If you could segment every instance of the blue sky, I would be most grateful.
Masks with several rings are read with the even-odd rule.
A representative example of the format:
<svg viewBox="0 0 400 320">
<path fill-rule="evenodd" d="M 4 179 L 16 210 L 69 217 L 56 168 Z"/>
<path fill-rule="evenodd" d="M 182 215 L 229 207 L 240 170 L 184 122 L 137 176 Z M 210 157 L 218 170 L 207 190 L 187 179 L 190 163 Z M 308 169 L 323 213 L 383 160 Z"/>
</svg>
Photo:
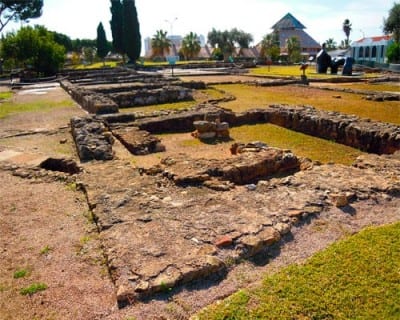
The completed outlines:
<svg viewBox="0 0 400 320">
<path fill-rule="evenodd" d="M 243 1 L 221 0 L 178 0 L 136 0 L 142 38 L 153 36 L 157 30 L 162 29 L 174 34 L 185 35 L 192 31 L 205 36 L 213 28 L 220 30 L 230 29 L 235 27 L 252 34 L 256 43 L 260 41 L 265 34 L 271 32 L 271 26 L 287 13 L 291 13 L 307 27 L 306 31 L 316 40 L 321 43 L 330 38 L 334 38 L 338 43 L 345 38 L 342 28 L 343 21 L 347 18 L 351 21 L 353 30 L 350 36 L 351 41 L 358 40 L 364 36 L 374 36 L 382 34 L 383 18 L 387 16 L 394 3 L 389 0 L 365 0 L 361 1 L 343 0 L 315 1 L 281 0 L 249 0 Z M 72 38 L 96 38 L 97 25 L 102 22 L 106 30 L 107 38 L 111 41 L 111 35 L 109 23 L 111 17 L 110 10 L 110 0 L 44 0 L 43 14 L 41 18 L 31 20 L 30 24 L 39 24 L 44 25 L 50 30 L 66 34 Z M 17 30 L 21 24 L 12 24 L 7 27 L 6 31 Z"/>
</svg>

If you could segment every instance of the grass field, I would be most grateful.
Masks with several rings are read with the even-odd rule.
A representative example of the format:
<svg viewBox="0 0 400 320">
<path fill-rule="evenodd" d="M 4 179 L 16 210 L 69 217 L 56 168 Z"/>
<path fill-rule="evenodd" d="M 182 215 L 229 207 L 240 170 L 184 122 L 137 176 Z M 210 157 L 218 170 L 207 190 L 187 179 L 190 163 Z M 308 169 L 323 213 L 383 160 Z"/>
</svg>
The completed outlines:
<svg viewBox="0 0 400 320">
<path fill-rule="evenodd" d="M 250 290 L 242 290 L 221 302 L 209 307 L 194 318 L 199 320 L 270 319 L 396 319 L 400 318 L 400 223 L 392 225 L 365 230 L 343 241 L 334 244 L 322 252 L 315 255 L 303 265 L 294 265 L 287 268 L 274 275 L 267 276 L 258 288 Z"/>
<path fill-rule="evenodd" d="M 336 111 L 348 114 L 353 114 L 363 118 L 368 118 L 374 120 L 393 123 L 400 124 L 400 105 L 398 101 L 387 101 L 383 103 L 379 103 L 363 99 L 360 95 L 340 92 L 340 93 L 313 88 L 292 86 L 268 87 L 252 87 L 241 84 L 235 84 L 233 85 L 219 85 L 215 86 L 216 89 L 224 91 L 236 97 L 237 100 L 221 104 L 222 106 L 231 109 L 236 112 L 241 112 L 253 108 L 264 107 L 273 104 L 308 105 L 323 110 Z"/>
<path fill-rule="evenodd" d="M 60 101 L 56 102 L 48 100 L 41 101 L 37 101 L 32 103 L 15 103 L 10 101 L 6 101 L 0 104 L 0 119 L 9 116 L 13 114 L 24 112 L 45 111 L 50 111 L 55 108 L 71 107 L 75 104 L 70 100 Z"/>
</svg>

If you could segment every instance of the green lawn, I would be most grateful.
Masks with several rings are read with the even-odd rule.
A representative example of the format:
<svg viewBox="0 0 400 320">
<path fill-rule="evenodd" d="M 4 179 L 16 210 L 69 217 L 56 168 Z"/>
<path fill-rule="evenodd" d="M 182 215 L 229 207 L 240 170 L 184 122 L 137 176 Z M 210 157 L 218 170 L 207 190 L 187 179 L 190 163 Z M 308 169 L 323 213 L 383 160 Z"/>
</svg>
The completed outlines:
<svg viewBox="0 0 400 320">
<path fill-rule="evenodd" d="M 335 163 L 347 165 L 351 165 L 357 157 L 361 155 L 361 151 L 335 142 L 314 137 L 290 130 L 271 124 L 260 124 L 230 128 L 230 135 L 235 141 L 239 142 L 262 141 L 273 147 L 277 147 L 283 149 L 289 149 L 295 154 L 300 157 L 305 157 L 323 163 Z"/>
<path fill-rule="evenodd" d="M 300 69 L 300 65 L 292 65 L 288 66 L 284 65 L 273 65 L 269 67 L 267 66 L 259 66 L 256 68 L 250 69 L 249 71 L 251 75 L 259 76 L 286 77 L 294 77 L 292 76 L 299 77 L 303 73 Z M 328 73 L 326 74 L 320 74 L 316 73 L 316 67 L 314 63 L 306 69 L 306 73 L 307 77 L 312 78 L 334 78 L 341 77 L 340 71 L 337 75 L 332 75 Z M 363 78 L 364 77 L 372 78 L 377 76 L 377 73 L 370 73 L 366 74 L 363 74 Z"/>
<path fill-rule="evenodd" d="M 364 100 L 361 96 L 349 93 L 326 91 L 328 90 L 320 90 L 316 88 L 309 88 L 294 86 L 264 87 L 256 87 L 240 84 L 232 85 L 218 85 L 214 88 L 222 90 L 235 96 L 237 100 L 220 104 L 224 107 L 231 109 L 236 112 L 241 112 L 253 108 L 264 107 L 273 104 L 309 105 L 321 110 L 336 111 L 347 114 L 354 114 L 362 118 L 367 118 L 380 121 L 400 124 L 400 105 L 398 101 L 391 101 L 379 102 Z"/>
<path fill-rule="evenodd" d="M 57 102 L 45 100 L 41 101 L 38 101 L 30 103 L 15 103 L 8 101 L 0 104 L 0 119 L 10 115 L 23 112 L 46 111 L 50 111 L 55 108 L 70 107 L 74 105 L 73 101 L 69 100 L 61 101 Z"/>
<path fill-rule="evenodd" d="M 273 275 L 267 276 L 263 282 L 258 288 L 240 291 L 220 303 L 211 306 L 199 313 L 197 319 L 201 320 L 268 319 L 400 319 L 400 223 L 378 228 L 369 228 L 347 239 L 334 244 L 311 258 L 303 265 L 293 265 Z"/>
</svg>

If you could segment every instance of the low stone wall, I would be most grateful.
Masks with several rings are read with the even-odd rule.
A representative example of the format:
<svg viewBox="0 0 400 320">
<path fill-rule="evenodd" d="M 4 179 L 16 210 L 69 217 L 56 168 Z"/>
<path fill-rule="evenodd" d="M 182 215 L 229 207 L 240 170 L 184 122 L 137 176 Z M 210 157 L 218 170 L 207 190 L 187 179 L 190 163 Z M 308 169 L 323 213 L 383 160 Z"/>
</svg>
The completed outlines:
<svg viewBox="0 0 400 320">
<path fill-rule="evenodd" d="M 156 89 L 149 89 L 145 88 L 135 91 L 117 93 L 109 94 L 109 98 L 115 102 L 120 108 L 158 104 L 168 103 L 180 101 L 191 100 L 193 99 L 192 92 L 191 90 L 183 87 L 177 86 L 169 86 Z"/>
<path fill-rule="evenodd" d="M 226 122 L 234 124 L 236 123 L 236 115 L 230 110 L 208 105 L 200 105 L 189 110 L 183 111 L 171 112 L 167 115 L 158 117 L 153 117 L 141 118 L 136 121 L 136 123 L 140 129 L 148 131 L 153 134 L 168 132 L 168 133 L 179 132 L 190 132 L 195 130 L 194 123 L 195 121 L 206 120 L 211 120 L 219 118 L 221 122 Z"/>
<path fill-rule="evenodd" d="M 152 133 L 169 132 L 185 132 L 194 130 L 193 122 L 199 120 L 203 120 L 207 113 L 215 112 L 223 122 L 228 122 L 231 127 L 249 124 L 266 123 L 270 123 L 313 136 L 335 141 L 367 152 L 379 154 L 391 154 L 400 149 L 400 126 L 361 118 L 336 112 L 331 112 L 318 110 L 312 107 L 276 105 L 263 108 L 250 110 L 242 113 L 235 114 L 228 110 L 215 107 L 189 111 L 185 113 L 174 113 L 167 116 L 156 118 L 149 118 L 141 119 L 137 121 L 139 127 Z"/>
<path fill-rule="evenodd" d="M 229 110 L 210 105 L 200 105 L 194 108 L 183 111 L 167 111 L 153 115 L 117 114 L 97 116 L 93 118 L 94 122 L 105 124 L 113 130 L 119 126 L 124 126 L 128 124 L 151 134 L 182 132 L 191 132 L 195 130 L 194 122 L 199 121 L 213 121 L 218 118 L 222 122 L 226 122 L 231 127 L 249 124 L 270 123 L 313 136 L 335 141 L 367 152 L 379 154 L 391 154 L 400 149 L 400 126 L 392 124 L 373 121 L 335 112 L 322 111 L 311 107 L 299 106 L 273 105 L 265 108 L 255 109 L 236 114 Z M 135 141 L 133 145 L 140 146 L 142 141 Z M 85 161 L 88 157 L 84 156 L 80 160 Z M 128 141 L 136 138 L 123 139 Z M 158 148 L 150 148 L 154 151 Z M 98 159 L 92 155 L 92 159 Z"/>
<path fill-rule="evenodd" d="M 293 107 L 276 105 L 265 109 L 265 121 L 274 124 L 296 131 L 330 140 L 362 150 L 367 152 L 379 154 L 391 154 L 400 149 L 400 126 L 392 124 L 374 121 L 336 112 L 321 111 L 311 107 Z"/>
<path fill-rule="evenodd" d="M 74 100 L 84 109 L 90 113 L 97 114 L 101 114 L 114 113 L 118 112 L 118 105 L 112 100 L 105 95 L 94 92 L 77 86 L 72 84 L 68 81 L 65 80 L 60 82 L 61 85 L 65 91 L 69 93 Z"/>
<path fill-rule="evenodd" d="M 300 169 L 300 161 L 292 152 L 274 148 L 266 147 L 250 152 L 245 152 L 234 157 L 222 160 L 198 159 L 194 161 L 187 161 L 186 157 L 180 158 L 166 158 L 161 161 L 163 167 L 160 172 L 179 186 L 200 185 L 219 191 L 226 191 L 235 185 L 242 185 L 256 182 L 271 175 L 279 173 L 291 173 Z M 147 171 L 152 175 L 155 169 L 151 168 Z"/>
<path fill-rule="evenodd" d="M 83 162 L 93 160 L 112 160 L 114 155 L 112 148 L 113 138 L 111 134 L 107 129 L 102 121 L 97 120 L 92 117 L 73 117 L 70 122 L 72 135 L 74 139 L 80 160 Z"/>
<path fill-rule="evenodd" d="M 165 151 L 165 146 L 162 144 L 160 139 L 152 135 L 146 131 L 140 130 L 136 127 L 127 127 L 129 128 L 116 129 L 112 130 L 113 135 L 124 145 L 131 154 L 136 155 L 146 155 L 152 153 L 162 152 Z"/>
</svg>

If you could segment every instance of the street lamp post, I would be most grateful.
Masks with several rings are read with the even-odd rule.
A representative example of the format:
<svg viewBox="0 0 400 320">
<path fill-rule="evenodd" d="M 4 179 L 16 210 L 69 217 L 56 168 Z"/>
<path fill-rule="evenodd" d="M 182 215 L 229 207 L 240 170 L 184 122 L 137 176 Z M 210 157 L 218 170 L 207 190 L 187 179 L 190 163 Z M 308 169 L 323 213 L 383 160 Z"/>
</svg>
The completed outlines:
<svg viewBox="0 0 400 320">
<path fill-rule="evenodd" d="M 174 35 L 173 34 L 173 25 L 175 21 L 177 21 L 178 18 L 176 16 L 174 19 L 170 20 L 165 20 L 165 22 L 167 22 L 169 24 L 170 28 L 170 36 Z"/>
</svg>

